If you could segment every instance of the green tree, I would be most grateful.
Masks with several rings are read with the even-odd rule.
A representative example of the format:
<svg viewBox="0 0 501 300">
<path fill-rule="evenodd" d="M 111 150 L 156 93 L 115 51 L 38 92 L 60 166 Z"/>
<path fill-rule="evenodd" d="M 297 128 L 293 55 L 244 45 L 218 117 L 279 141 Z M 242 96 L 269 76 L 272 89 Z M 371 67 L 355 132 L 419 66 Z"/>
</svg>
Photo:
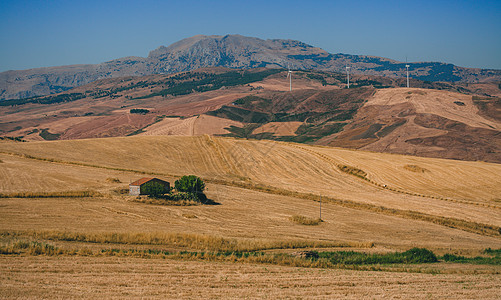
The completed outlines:
<svg viewBox="0 0 501 300">
<path fill-rule="evenodd" d="M 146 183 L 141 187 L 142 191 L 142 193 L 147 195 L 151 197 L 158 197 L 168 192 L 163 184 L 162 184 L 158 182 L 152 181 Z"/>
<path fill-rule="evenodd" d="M 194 175 L 186 175 L 175 181 L 175 189 L 179 192 L 189 193 L 195 200 L 199 200 L 204 202 L 208 199 L 203 192 L 205 188 L 205 184 L 202 179 Z"/>
</svg>

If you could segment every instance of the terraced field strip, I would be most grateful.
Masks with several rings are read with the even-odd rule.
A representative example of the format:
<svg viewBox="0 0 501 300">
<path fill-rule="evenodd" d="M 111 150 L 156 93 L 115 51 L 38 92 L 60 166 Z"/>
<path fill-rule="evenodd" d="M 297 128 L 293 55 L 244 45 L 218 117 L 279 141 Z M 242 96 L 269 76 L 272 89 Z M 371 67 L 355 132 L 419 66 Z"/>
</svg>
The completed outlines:
<svg viewBox="0 0 501 300">
<path fill-rule="evenodd" d="M 344 207 L 374 212 L 376 213 L 429 222 L 440 225 L 483 235 L 497 237 L 501 237 L 501 228 L 497 226 L 470 221 L 460 219 L 456 218 L 439 216 L 416 211 L 397 209 L 365 203 L 348 200 L 337 199 L 332 197 L 323 196 L 321 201 L 328 201 L 337 205 Z M 255 184 L 247 182 L 243 182 L 231 181 L 219 178 L 203 178 L 203 180 L 209 183 L 231 186 L 273 194 L 293 197 L 316 201 L 320 201 L 320 196 L 310 193 L 306 193 L 294 191 L 262 184 Z M 130 169 L 102 166 L 92 164 L 59 160 L 50 158 L 35 157 L 31 155 L 22 154 L 10 152 L 0 152 L 9 155 L 55 163 L 89 167 L 142 174 L 175 177 L 182 176 L 178 174 L 168 174 L 156 172 L 149 172 Z"/>
<path fill-rule="evenodd" d="M 287 143 L 288 146 L 303 150 L 304 151 L 314 155 L 327 162 L 331 164 L 341 171 L 345 173 L 353 176 L 362 180 L 367 183 L 382 189 L 401 194 L 420 197 L 440 200 L 463 204 L 472 205 L 501 210 L 501 206 L 479 202 L 458 199 L 429 195 L 422 194 L 410 191 L 408 191 L 388 186 L 388 185 L 379 183 L 371 179 L 366 177 L 367 174 L 362 170 L 349 166 L 344 165 L 336 161 L 332 158 L 328 156 L 310 149 L 291 143 Z M 350 171 L 349 168 L 352 168 L 361 171 L 366 174 L 361 174 L 356 172 Z M 344 168 L 348 166 L 348 170 Z"/>
</svg>

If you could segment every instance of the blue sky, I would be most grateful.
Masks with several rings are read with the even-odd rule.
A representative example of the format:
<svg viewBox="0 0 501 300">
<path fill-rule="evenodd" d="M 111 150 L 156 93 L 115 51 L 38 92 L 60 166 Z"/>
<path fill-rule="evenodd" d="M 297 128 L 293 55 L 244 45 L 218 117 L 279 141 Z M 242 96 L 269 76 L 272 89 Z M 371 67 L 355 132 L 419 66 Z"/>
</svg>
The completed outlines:
<svg viewBox="0 0 501 300">
<path fill-rule="evenodd" d="M 304 1 L 291 0 L 287 1 L 197 1 L 193 0 L 175 1 L 132 0 L 112 1 L 77 0 L 57 1 L 46 1 L 0 0 L 0 71 L 72 64 L 98 63 L 126 56 L 147 56 L 150 51 L 162 45 L 166 46 L 181 39 L 198 34 L 214 35 L 238 34 L 266 39 L 273 38 L 294 39 L 322 48 L 331 53 L 340 53 L 374 55 L 404 61 L 407 55 L 409 61 L 438 61 L 452 63 L 460 66 L 501 69 L 501 1 L 445 1 L 440 0 L 430 1 L 322 1 L 318 0 Z"/>
</svg>

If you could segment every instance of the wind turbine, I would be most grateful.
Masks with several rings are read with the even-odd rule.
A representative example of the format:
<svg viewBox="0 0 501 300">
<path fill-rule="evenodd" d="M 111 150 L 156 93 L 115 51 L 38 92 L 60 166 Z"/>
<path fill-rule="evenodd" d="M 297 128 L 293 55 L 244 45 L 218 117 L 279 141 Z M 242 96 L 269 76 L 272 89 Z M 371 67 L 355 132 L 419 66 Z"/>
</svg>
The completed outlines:
<svg viewBox="0 0 501 300">
<path fill-rule="evenodd" d="M 290 91 L 292 91 L 292 80 L 291 82 L 292 76 L 292 70 L 291 72 L 290 68 L 288 64 L 288 69 L 287 78 L 289 78 L 290 84 Z"/>
<path fill-rule="evenodd" d="M 346 66 L 347 78 L 347 87 L 348 89 L 350 84 L 349 77 L 349 71 L 350 67 Z"/>
<path fill-rule="evenodd" d="M 405 68 L 406 66 L 407 81 L 407 88 L 409 88 L 409 69 L 410 65 L 408 64 L 407 63 L 407 56 L 406 58 L 406 63 Z"/>
</svg>

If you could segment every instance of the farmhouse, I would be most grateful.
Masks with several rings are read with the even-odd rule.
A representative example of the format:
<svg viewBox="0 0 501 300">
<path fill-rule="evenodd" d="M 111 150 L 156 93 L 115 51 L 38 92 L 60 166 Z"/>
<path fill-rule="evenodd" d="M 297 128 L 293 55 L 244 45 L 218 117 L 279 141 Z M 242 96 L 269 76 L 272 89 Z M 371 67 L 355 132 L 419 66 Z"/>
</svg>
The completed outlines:
<svg viewBox="0 0 501 300">
<path fill-rule="evenodd" d="M 129 195 L 133 195 L 136 196 L 144 194 L 143 187 L 146 183 L 152 182 L 156 182 L 162 184 L 167 192 L 170 188 L 170 183 L 166 181 L 156 178 L 142 178 L 138 180 L 129 184 Z"/>
</svg>

